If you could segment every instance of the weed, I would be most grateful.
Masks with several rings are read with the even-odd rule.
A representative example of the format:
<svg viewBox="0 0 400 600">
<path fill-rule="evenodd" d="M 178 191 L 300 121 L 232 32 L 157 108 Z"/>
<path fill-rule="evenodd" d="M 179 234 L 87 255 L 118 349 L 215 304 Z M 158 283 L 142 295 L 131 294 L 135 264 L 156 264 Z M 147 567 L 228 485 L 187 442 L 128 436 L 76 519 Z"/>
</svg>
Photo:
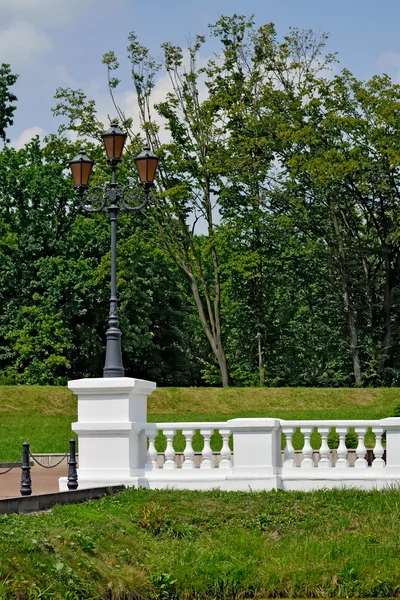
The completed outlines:
<svg viewBox="0 0 400 600">
<path fill-rule="evenodd" d="M 167 507 L 159 505 L 150 501 L 145 505 L 141 511 L 139 518 L 137 522 L 139 526 L 155 535 L 162 533 L 166 528 L 168 524 L 168 511 Z"/>
<path fill-rule="evenodd" d="M 163 573 L 159 574 L 155 574 L 150 576 L 150 582 L 153 588 L 153 597 L 158 600 L 172 600 L 177 597 L 175 584 L 177 583 L 177 580 L 173 578 L 170 573 Z"/>
</svg>

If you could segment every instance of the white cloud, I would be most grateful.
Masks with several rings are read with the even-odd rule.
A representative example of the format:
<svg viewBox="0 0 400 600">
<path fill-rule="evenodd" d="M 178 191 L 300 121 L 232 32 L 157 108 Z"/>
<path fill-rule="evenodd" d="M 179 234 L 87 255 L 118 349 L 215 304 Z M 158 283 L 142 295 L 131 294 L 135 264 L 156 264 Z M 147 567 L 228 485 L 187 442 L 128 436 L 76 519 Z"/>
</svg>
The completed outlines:
<svg viewBox="0 0 400 600">
<path fill-rule="evenodd" d="M 379 70 L 391 76 L 393 82 L 400 85 L 400 53 L 389 51 L 383 53 L 379 55 L 377 62 L 377 66 Z"/>
<path fill-rule="evenodd" d="M 156 78 L 154 87 L 152 91 L 151 99 L 153 108 L 152 117 L 160 127 L 159 134 L 161 144 L 169 143 L 171 139 L 170 133 L 166 128 L 166 123 L 164 119 L 160 117 L 154 108 L 155 105 L 165 101 L 167 94 L 174 91 L 168 73 L 164 73 Z M 134 119 L 134 128 L 139 131 L 140 125 L 140 119 L 136 91 L 130 90 L 117 97 L 117 100 L 125 114 Z M 206 85 L 204 76 L 200 76 L 197 83 L 200 103 L 207 99 L 208 95 L 208 90 Z M 210 57 L 199 56 L 197 62 L 197 68 L 205 67 Z M 184 57 L 184 66 L 188 71 L 189 67 L 189 55 L 188 51 L 184 49 L 183 53 Z"/>
<path fill-rule="evenodd" d="M 0 30 L 0 51 L 1 61 L 12 63 L 13 68 L 16 69 L 27 63 L 37 58 L 38 55 L 51 51 L 53 47 L 52 41 L 43 33 L 39 31 L 29 23 L 20 21 L 4 29 Z"/>
<path fill-rule="evenodd" d="M 22 131 L 17 140 L 13 141 L 11 145 L 17 150 L 21 149 L 23 147 L 34 137 L 38 135 L 41 139 L 47 134 L 43 128 L 36 126 L 28 128 Z"/>
<path fill-rule="evenodd" d="M 378 58 L 377 64 L 378 68 L 383 70 L 383 71 L 387 70 L 391 71 L 400 69 L 400 53 L 390 51 L 381 54 Z"/>
<path fill-rule="evenodd" d="M 135 91 L 131 90 L 122 94 L 117 100 L 119 103 L 126 116 L 134 118 L 134 129 L 139 131 L 140 127 L 140 119 L 139 110 L 137 102 L 137 95 Z M 157 78 L 152 94 L 152 106 L 165 100 L 167 93 L 171 92 L 172 88 L 169 76 L 166 74 Z M 170 139 L 170 134 L 165 127 L 165 121 L 159 116 L 153 107 L 152 117 L 156 123 L 160 126 L 159 135 L 161 143 L 169 143 Z"/>
<path fill-rule="evenodd" d="M 5 0 L 0 0 L 0 22 L 12 21 L 16 19 L 21 19 L 36 23 L 41 26 L 51 26 L 62 27 L 76 20 L 84 11 L 104 2 L 100 0 Z"/>
</svg>

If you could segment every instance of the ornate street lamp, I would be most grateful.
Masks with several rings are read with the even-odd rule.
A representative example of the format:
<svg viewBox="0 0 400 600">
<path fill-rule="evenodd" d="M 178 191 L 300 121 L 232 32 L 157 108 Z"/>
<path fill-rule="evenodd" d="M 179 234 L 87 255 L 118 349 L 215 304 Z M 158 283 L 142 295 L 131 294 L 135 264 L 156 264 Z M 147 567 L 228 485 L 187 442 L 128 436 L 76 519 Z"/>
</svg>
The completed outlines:
<svg viewBox="0 0 400 600">
<path fill-rule="evenodd" d="M 80 198 L 82 206 L 86 211 L 94 213 L 104 211 L 109 213 L 111 224 L 111 290 L 108 329 L 106 333 L 106 355 L 103 377 L 124 377 L 121 344 L 121 332 L 118 326 L 118 304 L 116 282 L 116 261 L 117 219 L 120 210 L 134 211 L 141 210 L 149 201 L 150 190 L 153 186 L 159 158 L 153 154 L 148 146 L 134 159 L 137 167 L 140 181 L 145 198 L 141 200 L 139 190 L 128 186 L 117 186 L 116 171 L 121 158 L 127 135 L 118 128 L 117 123 L 113 122 L 110 129 L 102 135 L 107 157 L 107 161 L 111 168 L 112 174 L 111 182 L 104 187 L 97 186 L 89 190 L 88 185 L 94 162 L 88 158 L 82 149 L 69 163 L 73 177 L 75 190 Z"/>
</svg>

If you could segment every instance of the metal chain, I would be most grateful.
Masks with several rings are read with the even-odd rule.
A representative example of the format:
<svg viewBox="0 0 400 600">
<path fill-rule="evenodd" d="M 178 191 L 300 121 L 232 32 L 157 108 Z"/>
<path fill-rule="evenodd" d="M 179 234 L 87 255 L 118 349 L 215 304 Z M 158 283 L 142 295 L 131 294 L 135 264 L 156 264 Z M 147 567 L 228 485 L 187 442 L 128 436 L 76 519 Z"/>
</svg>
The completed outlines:
<svg viewBox="0 0 400 600">
<path fill-rule="evenodd" d="M 67 456 L 69 456 L 69 452 L 67 452 L 56 464 L 52 465 L 45 465 L 39 462 L 36 458 L 31 452 L 30 455 L 30 456 L 35 463 L 40 467 L 49 469 L 54 468 L 60 465 Z"/>
<path fill-rule="evenodd" d="M 20 455 L 17 459 L 13 464 L 13 465 L 8 468 L 0 473 L 0 475 L 4 475 L 8 473 L 18 465 L 20 465 L 20 459 L 21 459 L 23 455 L 22 451 Z"/>
</svg>

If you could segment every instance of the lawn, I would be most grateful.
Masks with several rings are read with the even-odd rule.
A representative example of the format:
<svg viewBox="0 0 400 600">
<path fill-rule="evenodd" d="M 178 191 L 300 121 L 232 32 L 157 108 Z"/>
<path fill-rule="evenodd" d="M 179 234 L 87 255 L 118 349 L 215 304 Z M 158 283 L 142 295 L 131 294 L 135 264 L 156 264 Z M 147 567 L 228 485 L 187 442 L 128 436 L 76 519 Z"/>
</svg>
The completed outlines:
<svg viewBox="0 0 400 600">
<path fill-rule="evenodd" d="M 377 419 L 392 415 L 396 406 L 400 404 L 400 388 L 335 389 L 325 388 L 159 388 L 149 397 L 148 404 L 149 421 L 200 421 L 225 420 L 238 417 L 277 417 L 291 419 Z M 37 453 L 65 452 L 68 447 L 68 441 L 72 434 L 70 425 L 77 419 L 76 397 L 66 388 L 45 386 L 1 386 L 0 391 L 0 461 L 12 461 L 19 455 L 22 442 L 26 440 L 30 442 L 32 451 Z"/>
<path fill-rule="evenodd" d="M 311 493 L 289 492 L 248 493 L 232 492 L 149 491 L 130 489 L 112 497 L 79 505 L 57 506 L 48 514 L 1 516 L 0 521 L 0 596 L 1 600 L 36 598 L 45 600 L 112 599 L 208 600 L 213 599 L 284 597 L 394 597 L 400 595 L 400 493 L 396 490 L 363 492 L 352 490 L 320 491 Z"/>
</svg>

